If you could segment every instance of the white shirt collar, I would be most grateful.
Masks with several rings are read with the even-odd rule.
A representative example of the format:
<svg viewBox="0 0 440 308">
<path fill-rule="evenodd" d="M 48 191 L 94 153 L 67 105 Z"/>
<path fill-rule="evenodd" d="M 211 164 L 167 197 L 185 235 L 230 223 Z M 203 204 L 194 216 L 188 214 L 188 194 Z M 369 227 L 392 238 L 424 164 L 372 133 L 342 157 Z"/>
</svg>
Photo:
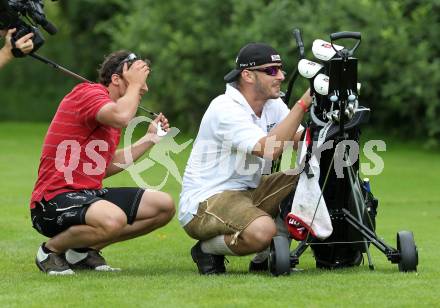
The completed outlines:
<svg viewBox="0 0 440 308">
<path fill-rule="evenodd" d="M 246 108 L 247 111 L 252 115 L 258 118 L 254 111 L 249 104 L 246 99 L 241 92 L 230 83 L 226 83 L 226 88 L 225 95 L 229 97 L 234 101 Z"/>
<path fill-rule="evenodd" d="M 240 91 L 231 84 L 233 83 L 227 83 L 226 86 L 225 95 L 229 97 L 234 101 L 243 106 L 247 109 L 249 113 L 257 118 L 259 118 L 249 104 L 246 99 Z M 263 114 L 265 109 L 272 103 L 273 103 L 274 99 L 270 99 L 265 102 L 265 103 L 263 107 L 262 114 Z"/>
</svg>

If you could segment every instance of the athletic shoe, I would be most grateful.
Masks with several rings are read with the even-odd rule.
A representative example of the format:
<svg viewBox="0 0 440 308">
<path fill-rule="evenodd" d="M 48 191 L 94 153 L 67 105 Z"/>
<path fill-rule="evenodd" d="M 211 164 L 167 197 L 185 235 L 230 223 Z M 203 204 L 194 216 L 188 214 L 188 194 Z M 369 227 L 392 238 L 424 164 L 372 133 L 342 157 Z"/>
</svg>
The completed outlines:
<svg viewBox="0 0 440 308">
<path fill-rule="evenodd" d="M 249 264 L 249 272 L 266 272 L 269 270 L 268 259 L 267 259 L 262 262 L 258 262 L 258 263 L 251 260 Z"/>
<path fill-rule="evenodd" d="M 43 272 L 49 275 L 70 275 L 75 274 L 69 266 L 65 259 L 61 256 L 54 253 L 45 253 L 41 245 L 38 250 L 35 262 L 38 268 Z"/>
<path fill-rule="evenodd" d="M 216 255 L 212 254 L 204 253 L 201 248 L 201 241 L 199 241 L 191 248 L 191 255 L 193 260 L 197 265 L 199 273 L 203 275 L 222 274 L 226 272 L 225 263 L 225 257 L 222 255 Z"/>
<path fill-rule="evenodd" d="M 72 249 L 68 249 L 65 254 L 65 258 L 71 268 L 81 270 L 85 270 L 108 271 L 120 271 L 120 268 L 113 268 L 108 265 L 105 260 L 101 254 L 101 252 L 93 249 L 89 249 L 88 251 L 84 252 L 79 252 Z"/>
</svg>

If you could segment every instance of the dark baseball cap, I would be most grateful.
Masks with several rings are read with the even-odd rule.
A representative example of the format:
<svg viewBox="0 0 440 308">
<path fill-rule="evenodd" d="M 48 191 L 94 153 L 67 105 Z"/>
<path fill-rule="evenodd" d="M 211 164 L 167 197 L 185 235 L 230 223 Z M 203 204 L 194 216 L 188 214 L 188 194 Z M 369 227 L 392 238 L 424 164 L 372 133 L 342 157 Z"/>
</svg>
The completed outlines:
<svg viewBox="0 0 440 308">
<path fill-rule="evenodd" d="M 256 67 L 264 64 L 273 63 L 281 63 L 281 57 L 275 49 L 268 45 L 264 43 L 250 43 L 241 48 L 236 59 L 236 68 L 232 70 L 226 75 L 224 77 L 225 82 L 231 82 L 236 81 L 238 77 L 242 70 L 249 68 Z"/>
</svg>

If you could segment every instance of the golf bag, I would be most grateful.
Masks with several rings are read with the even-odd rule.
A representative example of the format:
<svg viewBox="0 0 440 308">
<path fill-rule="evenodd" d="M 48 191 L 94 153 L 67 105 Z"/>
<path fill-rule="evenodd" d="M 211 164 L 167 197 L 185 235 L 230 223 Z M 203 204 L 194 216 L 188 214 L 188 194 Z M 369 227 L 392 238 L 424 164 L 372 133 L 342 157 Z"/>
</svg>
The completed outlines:
<svg viewBox="0 0 440 308">
<path fill-rule="evenodd" d="M 298 186 L 281 204 L 281 217 L 285 222 L 292 238 L 301 240 L 295 250 L 289 251 L 289 241 L 281 236 L 274 237 L 270 247 L 269 268 L 273 275 L 289 274 L 291 268 L 296 266 L 302 253 L 310 246 L 313 252 L 317 267 L 331 269 L 361 265 L 363 258 L 363 253 L 367 253 L 369 269 L 374 269 L 369 250 L 370 243 L 383 252 L 392 263 L 397 263 L 400 271 L 417 271 L 418 254 L 412 232 L 408 231 L 397 232 L 397 249 L 390 246 L 376 235 L 376 220 L 378 201 L 371 192 L 369 180 L 360 178 L 359 165 L 359 144 L 361 132 L 361 125 L 368 122 L 371 109 L 360 106 L 358 100 L 361 85 L 357 82 L 357 59 L 352 56 L 360 44 L 361 34 L 357 32 L 338 32 L 330 35 L 331 43 L 316 39 L 311 47 L 317 62 L 304 59 L 304 47 L 299 30 L 295 29 L 294 33 L 298 47 L 300 59 L 297 70 L 292 74 L 284 100 L 288 105 L 295 79 L 300 75 L 308 79 L 310 83 L 310 90 L 313 100 L 310 109 L 310 118 L 307 124 L 306 155 L 300 154 L 299 158 L 306 157 L 301 176 L 307 181 L 314 177 L 310 173 L 312 157 L 317 157 L 313 144 L 317 144 L 319 155 L 319 184 L 321 191 L 317 204 L 298 204 L 295 194 L 303 194 L 308 192 Z M 320 237 L 313 231 L 319 229 L 318 206 L 326 207 L 324 217 L 330 216 L 332 230 L 331 234 Z M 354 47 L 348 49 L 333 42 L 340 39 L 355 39 Z M 308 231 L 306 236 L 296 231 L 302 227 Z M 274 164 L 274 170 L 279 170 L 279 164 Z M 300 211 L 308 207 L 315 211 Z M 296 216 L 302 219 L 295 220 Z M 323 197 L 325 202 L 320 202 Z"/>
<path fill-rule="evenodd" d="M 352 266 L 360 265 L 362 258 L 362 253 L 366 253 L 366 248 L 364 244 L 364 239 L 361 234 L 354 229 L 344 218 L 343 208 L 347 209 L 350 213 L 357 213 L 356 204 L 351 189 L 350 177 L 347 173 L 350 171 L 344 168 L 344 176 L 341 178 L 338 177 L 332 163 L 333 158 L 335 154 L 336 140 L 335 141 L 335 147 L 322 152 L 320 162 L 320 177 L 319 182 L 322 189 L 323 187 L 323 194 L 332 223 L 333 229 L 332 235 L 323 241 L 316 241 L 316 244 L 311 243 L 310 245 L 315 257 L 317 267 L 332 268 Z M 372 232 L 375 232 L 375 223 L 377 211 L 378 201 L 373 195 L 369 187 L 369 182 L 359 180 L 360 186 L 364 201 L 361 208 L 361 219 L 364 225 L 368 227 Z M 360 128 L 357 125 L 351 129 L 346 131 L 348 139 L 359 143 Z M 359 166 L 359 156 L 352 167 L 357 177 Z M 311 123 L 311 130 L 315 132 L 315 135 L 319 133 L 319 128 Z M 327 181 L 325 186 L 326 176 Z"/>
</svg>

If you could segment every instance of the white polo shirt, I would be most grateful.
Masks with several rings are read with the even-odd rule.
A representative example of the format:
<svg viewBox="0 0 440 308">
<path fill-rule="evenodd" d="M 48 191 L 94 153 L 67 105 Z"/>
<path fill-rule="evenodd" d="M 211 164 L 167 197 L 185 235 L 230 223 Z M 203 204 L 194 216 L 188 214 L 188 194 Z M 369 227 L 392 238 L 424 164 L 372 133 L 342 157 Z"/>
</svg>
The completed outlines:
<svg viewBox="0 0 440 308">
<path fill-rule="evenodd" d="M 227 190 L 244 190 L 257 187 L 263 174 L 270 173 L 271 162 L 251 154 L 253 149 L 259 140 L 267 135 L 269 131 L 287 116 L 289 110 L 284 102 L 280 98 L 267 100 L 263 108 L 261 117 L 257 116 L 239 90 L 227 83 L 225 94 L 216 97 L 211 103 L 204 115 L 185 170 L 180 197 L 178 218 L 181 225 L 184 226 L 192 220 L 198 209 L 199 203 L 214 195 Z M 304 130 L 301 125 L 297 131 Z"/>
</svg>

